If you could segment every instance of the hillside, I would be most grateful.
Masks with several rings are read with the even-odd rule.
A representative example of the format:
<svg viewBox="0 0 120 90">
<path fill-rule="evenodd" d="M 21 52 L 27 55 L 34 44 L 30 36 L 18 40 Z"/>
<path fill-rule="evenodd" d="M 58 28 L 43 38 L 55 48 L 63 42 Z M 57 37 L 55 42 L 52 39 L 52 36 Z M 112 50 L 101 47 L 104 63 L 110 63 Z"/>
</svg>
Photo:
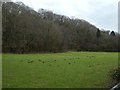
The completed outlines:
<svg viewBox="0 0 120 90">
<path fill-rule="evenodd" d="M 95 26 L 84 20 L 78 19 L 72 19 L 66 16 L 56 14 L 51 11 L 43 9 L 39 9 L 38 13 L 32 9 L 21 2 L 14 3 L 12 2 L 6 2 L 8 3 L 3 3 L 2 12 L 3 16 L 2 21 L 3 35 L 3 45 L 2 45 L 4 54 L 5 53 L 31 53 L 50 52 L 55 52 L 74 51 L 118 51 L 118 37 L 120 36 L 113 31 L 112 32 L 106 31 L 102 31 L 98 28 Z"/>
</svg>

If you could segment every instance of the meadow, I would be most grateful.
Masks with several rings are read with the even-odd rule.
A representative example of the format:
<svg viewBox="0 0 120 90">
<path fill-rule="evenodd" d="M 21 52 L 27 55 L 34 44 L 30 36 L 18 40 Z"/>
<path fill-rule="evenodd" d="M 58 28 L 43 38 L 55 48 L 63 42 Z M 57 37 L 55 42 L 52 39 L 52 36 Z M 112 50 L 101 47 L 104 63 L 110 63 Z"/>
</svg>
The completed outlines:
<svg viewBox="0 0 120 90">
<path fill-rule="evenodd" d="M 118 53 L 104 52 L 67 52 L 65 53 L 59 53 L 39 54 L 3 54 L 2 57 L 2 64 L 3 76 L 2 84 L 3 88 L 108 88 L 111 86 L 112 80 L 111 76 L 110 75 L 112 70 L 116 68 L 118 65 Z"/>
</svg>

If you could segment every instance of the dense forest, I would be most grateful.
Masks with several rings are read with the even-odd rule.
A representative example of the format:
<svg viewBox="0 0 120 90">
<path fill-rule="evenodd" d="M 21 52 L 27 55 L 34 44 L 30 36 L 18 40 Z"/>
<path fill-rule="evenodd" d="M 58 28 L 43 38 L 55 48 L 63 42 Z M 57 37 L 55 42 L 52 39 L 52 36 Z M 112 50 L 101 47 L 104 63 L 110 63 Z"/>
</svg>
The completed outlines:
<svg viewBox="0 0 120 90">
<path fill-rule="evenodd" d="M 118 40 L 120 40 L 120 35 L 117 33 L 113 31 L 112 32 L 104 30 L 101 30 L 95 26 L 84 20 L 75 18 L 70 18 L 66 16 L 56 14 L 51 11 L 43 9 L 39 9 L 38 11 L 35 11 L 31 8 L 25 5 L 24 3 L 20 2 L 12 3 L 14 2 L 4 2 L 2 8 L 2 28 L 3 32 L 2 39 L 2 48 L 3 48 L 2 52 L 5 53 L 32 53 L 51 52 L 56 52 L 75 51 L 119 51 L 118 46 Z"/>
</svg>

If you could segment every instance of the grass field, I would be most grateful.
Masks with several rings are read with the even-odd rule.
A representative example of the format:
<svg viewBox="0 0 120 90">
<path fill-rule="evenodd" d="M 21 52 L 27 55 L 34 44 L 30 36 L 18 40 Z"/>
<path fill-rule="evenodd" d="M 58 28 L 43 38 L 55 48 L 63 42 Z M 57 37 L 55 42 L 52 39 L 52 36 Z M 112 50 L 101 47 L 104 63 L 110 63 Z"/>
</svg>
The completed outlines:
<svg viewBox="0 0 120 90">
<path fill-rule="evenodd" d="M 118 61 L 118 55 L 117 53 L 93 52 L 69 52 L 65 53 L 45 54 L 3 54 L 3 88 L 108 88 L 111 84 L 111 80 L 110 73 L 113 69 L 117 67 Z"/>
</svg>

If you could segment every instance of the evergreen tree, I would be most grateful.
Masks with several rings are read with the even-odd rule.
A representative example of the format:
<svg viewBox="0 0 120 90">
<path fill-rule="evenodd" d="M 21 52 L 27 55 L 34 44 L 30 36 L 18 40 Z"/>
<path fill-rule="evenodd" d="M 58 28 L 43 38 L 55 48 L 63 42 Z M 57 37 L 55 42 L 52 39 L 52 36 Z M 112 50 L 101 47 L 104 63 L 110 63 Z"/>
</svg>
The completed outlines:
<svg viewBox="0 0 120 90">
<path fill-rule="evenodd" d="M 101 37 L 101 33 L 99 29 L 97 29 L 97 31 L 96 35 L 97 39 Z"/>
<path fill-rule="evenodd" d="M 115 32 L 113 30 L 110 34 L 110 36 L 115 36 Z"/>
</svg>

